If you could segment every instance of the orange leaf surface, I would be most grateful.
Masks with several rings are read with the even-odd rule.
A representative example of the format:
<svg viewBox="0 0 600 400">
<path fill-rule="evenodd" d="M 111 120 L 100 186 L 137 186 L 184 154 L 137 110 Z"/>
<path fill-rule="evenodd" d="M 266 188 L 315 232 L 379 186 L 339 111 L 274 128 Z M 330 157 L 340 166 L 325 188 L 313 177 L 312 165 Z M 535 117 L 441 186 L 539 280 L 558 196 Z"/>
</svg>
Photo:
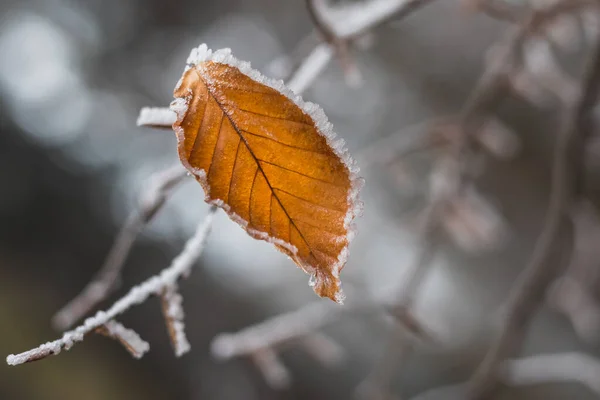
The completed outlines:
<svg viewBox="0 0 600 400">
<path fill-rule="evenodd" d="M 357 197 L 362 181 L 356 176 L 357 168 L 340 141 L 336 141 L 329 122 L 320 108 L 312 103 L 305 103 L 279 81 L 270 80 L 251 68 L 249 63 L 236 61 L 227 48 L 213 52 L 203 45 L 192 51 L 185 71 L 174 92 L 175 99 L 170 107 L 178 115 L 173 127 L 177 135 L 179 156 L 183 164 L 201 184 L 206 194 L 206 201 L 222 208 L 254 238 L 271 242 L 311 276 L 311 284 L 318 295 L 342 302 L 339 274 L 346 261 L 348 244 L 352 237 L 352 221 L 360 209 Z"/>
</svg>

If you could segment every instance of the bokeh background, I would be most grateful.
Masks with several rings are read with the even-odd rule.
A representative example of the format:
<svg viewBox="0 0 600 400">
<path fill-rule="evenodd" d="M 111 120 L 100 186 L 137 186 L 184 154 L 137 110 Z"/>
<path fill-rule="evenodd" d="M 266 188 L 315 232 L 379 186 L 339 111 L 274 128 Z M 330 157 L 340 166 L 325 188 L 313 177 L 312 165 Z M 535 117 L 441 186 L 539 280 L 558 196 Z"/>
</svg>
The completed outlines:
<svg viewBox="0 0 600 400">
<path fill-rule="evenodd" d="M 314 29 L 301 0 L 171 0 L 3 0 L 0 5 L 0 355 L 23 351 L 60 335 L 49 326 L 53 313 L 79 292 L 100 266 L 112 240 L 151 174 L 177 162 L 175 137 L 171 132 L 137 128 L 134 121 L 141 106 L 167 106 L 190 49 L 205 41 L 211 48 L 232 47 L 234 54 L 269 75 L 279 77 L 285 69 L 285 59 Z M 151 351 L 141 360 L 133 360 L 117 343 L 93 336 L 63 355 L 20 367 L 0 366 L 0 399 L 98 400 L 103 399 L 347 399 L 384 351 L 391 325 L 377 314 L 343 319 L 324 329 L 347 349 L 344 364 L 328 369 L 295 347 L 282 354 L 294 377 L 289 389 L 275 391 L 268 387 L 251 362 L 242 358 L 222 363 L 210 357 L 210 341 L 219 332 L 230 332 L 317 300 L 307 284 L 308 277 L 268 244 L 253 240 L 220 212 L 203 258 L 182 288 L 191 353 L 179 359 L 173 355 L 156 298 L 129 311 L 121 320 L 151 343 Z M 443 245 L 416 305 L 416 313 L 439 340 L 437 346 L 420 345 L 395 374 L 394 392 L 407 397 L 424 389 L 464 379 L 481 358 L 495 329 L 494 314 L 527 258 L 540 227 L 547 199 L 549 177 L 548 160 L 556 119 L 551 110 L 542 111 L 513 98 L 500 109 L 500 117 L 523 138 L 522 153 L 511 162 L 491 160 L 477 185 L 505 220 L 505 241 L 485 252 L 471 255 L 449 242 Z M 375 30 L 370 48 L 352 53 L 364 79 L 359 87 L 348 87 L 338 64 L 333 61 L 303 96 L 321 105 L 352 152 L 358 152 L 379 138 L 435 116 L 458 112 L 482 69 L 484 52 L 503 31 L 503 24 L 461 11 L 457 1 L 446 0 L 429 6 L 408 18 Z M 364 211 L 344 274 L 347 297 L 386 296 L 399 287 L 415 250 L 415 212 L 423 202 L 421 188 L 427 157 L 414 161 L 415 180 L 407 181 L 402 171 L 378 166 L 365 170 Z M 207 211 L 200 186 L 191 181 L 183 185 L 142 235 L 129 258 L 120 292 L 165 267 Z M 598 347 L 580 342 L 562 316 L 545 309 L 536 319 L 524 351 L 528 354 L 573 350 L 599 354 Z M 498 399 L 594 398 L 575 384 L 503 391 Z"/>
</svg>

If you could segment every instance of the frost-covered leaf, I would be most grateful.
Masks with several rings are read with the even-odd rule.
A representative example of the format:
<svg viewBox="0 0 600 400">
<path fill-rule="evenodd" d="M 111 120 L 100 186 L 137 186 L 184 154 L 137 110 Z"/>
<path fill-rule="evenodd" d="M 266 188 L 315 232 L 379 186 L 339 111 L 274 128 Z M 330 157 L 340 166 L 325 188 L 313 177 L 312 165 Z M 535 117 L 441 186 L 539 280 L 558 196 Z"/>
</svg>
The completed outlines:
<svg viewBox="0 0 600 400">
<path fill-rule="evenodd" d="M 173 126 L 177 134 L 179 155 L 183 164 L 204 188 L 207 202 L 219 206 L 252 237 L 272 243 L 312 276 L 311 282 L 317 294 L 338 301 L 342 301 L 339 274 L 346 261 L 349 242 L 352 236 L 352 221 L 359 211 L 357 196 L 362 182 L 342 140 L 336 140 L 331 125 L 321 109 L 312 103 L 306 103 L 280 82 L 269 79 L 252 69 L 249 63 L 237 61 L 227 48 L 213 52 L 203 45 L 192 51 L 185 71 L 175 90 L 171 108 L 178 116 Z"/>
</svg>

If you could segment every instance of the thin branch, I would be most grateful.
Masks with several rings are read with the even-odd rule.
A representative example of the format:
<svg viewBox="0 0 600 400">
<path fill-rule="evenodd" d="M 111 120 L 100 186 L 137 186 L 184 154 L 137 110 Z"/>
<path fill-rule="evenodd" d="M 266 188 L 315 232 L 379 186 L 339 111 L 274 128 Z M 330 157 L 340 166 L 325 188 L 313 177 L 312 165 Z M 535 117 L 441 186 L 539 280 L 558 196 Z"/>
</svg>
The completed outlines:
<svg viewBox="0 0 600 400">
<path fill-rule="evenodd" d="M 278 390 L 288 387 L 292 381 L 291 374 L 280 359 L 277 353 L 273 350 L 269 348 L 263 348 L 257 350 L 251 354 L 251 358 L 271 388 Z"/>
<path fill-rule="evenodd" d="M 502 98 L 506 90 L 507 75 L 513 70 L 514 54 L 520 43 L 520 36 L 511 34 L 505 40 L 501 48 L 505 51 L 500 63 L 493 64 L 484 74 L 469 98 L 459 118 L 460 134 L 453 146 L 453 150 L 447 158 L 439 163 L 437 172 L 433 173 L 430 191 L 430 205 L 425 214 L 424 226 L 420 236 L 420 247 L 411 274 L 396 304 L 397 313 L 408 312 L 420 287 L 428 272 L 431 261 L 435 252 L 438 231 L 445 211 L 456 195 L 463 191 L 469 178 L 469 172 L 472 150 L 478 133 L 488 121 L 490 112 Z M 367 378 L 358 388 L 359 394 L 369 397 L 384 398 L 389 389 L 390 383 L 400 361 L 407 356 L 413 346 L 401 332 L 394 332 L 382 358 Z"/>
<path fill-rule="evenodd" d="M 565 353 L 538 355 L 517 359 L 504 361 L 499 369 L 499 379 L 502 384 L 512 387 L 518 387 L 545 384 L 577 382 L 585 386 L 595 394 L 600 395 L 600 360 L 581 353 Z M 455 384 L 447 386 L 431 389 L 411 398 L 411 400 L 456 400 L 466 398 L 466 384 Z"/>
<path fill-rule="evenodd" d="M 176 121 L 177 117 L 176 113 L 168 108 L 156 107 L 143 107 L 140 111 L 136 124 L 140 126 L 163 129 L 172 129 L 172 124 Z"/>
<path fill-rule="evenodd" d="M 574 237 L 573 254 L 566 272 L 553 283 L 546 294 L 547 303 L 568 317 L 579 337 L 590 343 L 597 343 L 600 338 L 600 304 L 595 293 L 600 282 L 600 266 L 598 262 L 600 258 L 600 249 L 597 242 L 600 237 L 600 215 L 590 200 L 586 199 L 578 202 L 571 212 L 571 217 L 574 228 Z"/>
<path fill-rule="evenodd" d="M 163 315 L 165 319 L 171 343 L 177 357 L 179 357 L 188 352 L 191 348 L 185 333 L 185 326 L 183 321 L 184 317 L 184 312 L 182 306 L 183 297 L 179 294 L 177 284 L 166 287 L 160 295 Z"/>
<path fill-rule="evenodd" d="M 306 0 L 308 11 L 317 29 L 324 38 L 324 43 L 317 45 L 307 58 L 305 58 L 289 81 L 288 86 L 295 92 L 299 94 L 309 87 L 317 76 L 322 72 L 336 53 L 339 57 L 348 83 L 356 82 L 357 77 L 357 69 L 350 59 L 348 50 L 349 42 L 360 37 L 376 26 L 386 23 L 392 18 L 403 18 L 434 0 L 371 0 L 336 8 L 332 7 L 323 0 Z"/>
<path fill-rule="evenodd" d="M 342 345 L 326 334 L 319 332 L 312 332 L 301 339 L 300 344 L 308 354 L 325 366 L 329 367 L 338 366 L 344 360 L 346 353 Z"/>
<path fill-rule="evenodd" d="M 464 7 L 470 10 L 482 12 L 492 18 L 504 21 L 518 23 L 525 7 L 522 5 L 513 4 L 503 0 L 498 1 L 492 0 L 462 0 Z"/>
<path fill-rule="evenodd" d="M 375 140 L 365 148 L 361 149 L 357 155 L 358 163 L 362 168 L 367 168 L 375 164 L 387 164 L 393 162 L 395 159 L 404 157 L 411 154 L 432 149 L 435 145 L 432 132 L 436 129 L 436 126 L 444 123 L 442 118 L 438 120 L 422 122 L 405 127 L 390 135 Z"/>
<path fill-rule="evenodd" d="M 501 375 L 503 383 L 510 386 L 520 386 L 562 382 L 578 382 L 584 385 L 600 396 L 600 361 L 590 356 L 580 353 L 565 353 L 561 354 L 538 355 L 515 360 L 509 360 L 503 364 Z"/>
<path fill-rule="evenodd" d="M 170 266 L 162 271 L 159 275 L 150 278 L 139 285 L 134 287 L 123 297 L 116 302 L 106 311 L 100 311 L 94 316 L 85 320 L 84 324 L 63 334 L 62 338 L 42 345 L 36 348 L 16 355 L 12 354 L 8 356 L 6 360 L 9 365 L 17 365 L 41 359 L 53 355 L 57 355 L 63 350 L 69 350 L 74 344 L 83 340 L 85 335 L 104 325 L 133 306 L 142 303 L 152 295 L 160 295 L 166 288 L 175 284 L 180 278 L 188 275 L 191 269 L 202 253 L 207 238 L 210 231 L 216 210 L 216 206 L 211 206 L 207 215 L 202 223 L 198 227 L 195 233 L 186 243 L 181 253 L 174 258 Z"/>
<path fill-rule="evenodd" d="M 305 336 L 320 329 L 327 324 L 333 323 L 340 314 L 347 310 L 328 303 L 317 302 L 309 305 L 292 312 L 276 316 L 261 323 L 244 329 L 236 333 L 222 333 L 215 337 L 211 344 L 211 352 L 217 359 L 226 360 L 239 356 L 249 355 L 260 349 L 268 347 L 276 347 L 288 342 Z"/>
<path fill-rule="evenodd" d="M 432 2 L 434 0 L 364 0 L 359 2 L 349 3 L 339 6 L 331 6 L 327 0 L 308 0 L 312 9 L 313 19 L 317 22 L 317 26 L 326 38 L 334 36 L 337 40 L 352 39 L 361 35 L 377 26 L 388 22 L 392 19 L 398 19 L 406 17 L 424 6 Z"/>
<path fill-rule="evenodd" d="M 442 201 L 434 201 L 426 212 L 419 237 L 419 249 L 414 262 L 409 271 L 409 275 L 399 293 L 399 297 L 391 307 L 394 314 L 398 316 L 398 320 L 405 320 L 404 315 L 408 315 L 418 291 L 430 270 L 431 261 L 435 254 L 435 248 L 437 244 L 436 236 L 438 228 L 438 214 L 443 206 Z M 395 329 L 391 332 L 389 342 L 384 349 L 383 355 L 367 377 L 357 387 L 357 393 L 361 398 L 376 399 L 386 398 L 392 378 L 400 361 L 412 350 L 412 341 L 405 330 Z"/>
<path fill-rule="evenodd" d="M 568 210 L 574 197 L 582 193 L 584 168 L 583 164 L 585 139 L 589 136 L 591 124 L 591 110 L 596 103 L 600 86 L 600 38 L 598 38 L 585 75 L 580 84 L 579 90 L 582 95 L 575 104 L 567 107 L 558 136 L 553 164 L 552 183 L 550 202 L 543 230 L 539 237 L 530 261 L 513 287 L 508 301 L 506 318 L 499 335 L 486 357 L 470 381 L 470 397 L 476 399 L 482 399 L 487 397 L 495 387 L 498 369 L 502 361 L 507 357 L 513 356 L 520 349 L 527 327 L 539 306 L 548 287 L 562 266 L 560 252 L 561 234 L 568 230 Z"/>
<path fill-rule="evenodd" d="M 327 6 L 323 0 L 306 0 L 306 4 L 309 15 L 317 31 L 322 37 L 325 42 L 330 44 L 334 44 L 338 37 L 334 30 L 328 23 L 324 21 L 324 12 Z"/>
<path fill-rule="evenodd" d="M 152 176 L 148 187 L 140 198 L 139 209 L 135 209 L 128 217 L 116 238 L 107 256 L 103 265 L 91 282 L 87 284 L 79 294 L 54 315 L 52 322 L 56 330 L 64 330 L 72 326 L 87 314 L 99 303 L 107 298 L 114 289 L 118 286 L 123 266 L 135 240 L 143 228 L 153 217 L 164 204 L 166 200 L 179 183 L 186 177 L 187 171 L 178 163 L 173 166 Z"/>
<path fill-rule="evenodd" d="M 120 323 L 114 320 L 111 320 L 96 329 L 94 332 L 116 340 L 123 345 L 128 352 L 135 358 L 138 359 L 142 357 L 150 348 L 149 344 L 145 341 L 134 331 L 125 327 Z"/>
</svg>

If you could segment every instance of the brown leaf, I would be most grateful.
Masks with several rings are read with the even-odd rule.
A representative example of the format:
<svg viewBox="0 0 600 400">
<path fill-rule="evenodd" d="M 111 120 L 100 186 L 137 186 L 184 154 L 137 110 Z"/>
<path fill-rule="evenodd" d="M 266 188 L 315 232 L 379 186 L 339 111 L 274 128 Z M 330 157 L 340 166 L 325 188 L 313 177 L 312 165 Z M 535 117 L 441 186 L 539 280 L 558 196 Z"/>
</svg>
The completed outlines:
<svg viewBox="0 0 600 400">
<path fill-rule="evenodd" d="M 181 80 L 175 90 L 171 108 L 179 115 L 173 126 L 177 134 L 179 155 L 183 164 L 196 178 L 204 188 L 207 202 L 220 206 L 254 238 L 269 241 L 312 276 L 311 284 L 318 295 L 341 301 L 339 274 L 346 261 L 348 245 L 352 235 L 351 222 L 358 212 L 357 195 L 361 182 L 355 175 L 353 162 L 340 142 L 336 142 L 329 123 L 320 108 L 310 103 L 305 103 L 280 82 L 269 80 L 250 68 L 250 64 L 234 60 L 227 48 L 213 53 L 203 45 L 193 51 Z"/>
</svg>

